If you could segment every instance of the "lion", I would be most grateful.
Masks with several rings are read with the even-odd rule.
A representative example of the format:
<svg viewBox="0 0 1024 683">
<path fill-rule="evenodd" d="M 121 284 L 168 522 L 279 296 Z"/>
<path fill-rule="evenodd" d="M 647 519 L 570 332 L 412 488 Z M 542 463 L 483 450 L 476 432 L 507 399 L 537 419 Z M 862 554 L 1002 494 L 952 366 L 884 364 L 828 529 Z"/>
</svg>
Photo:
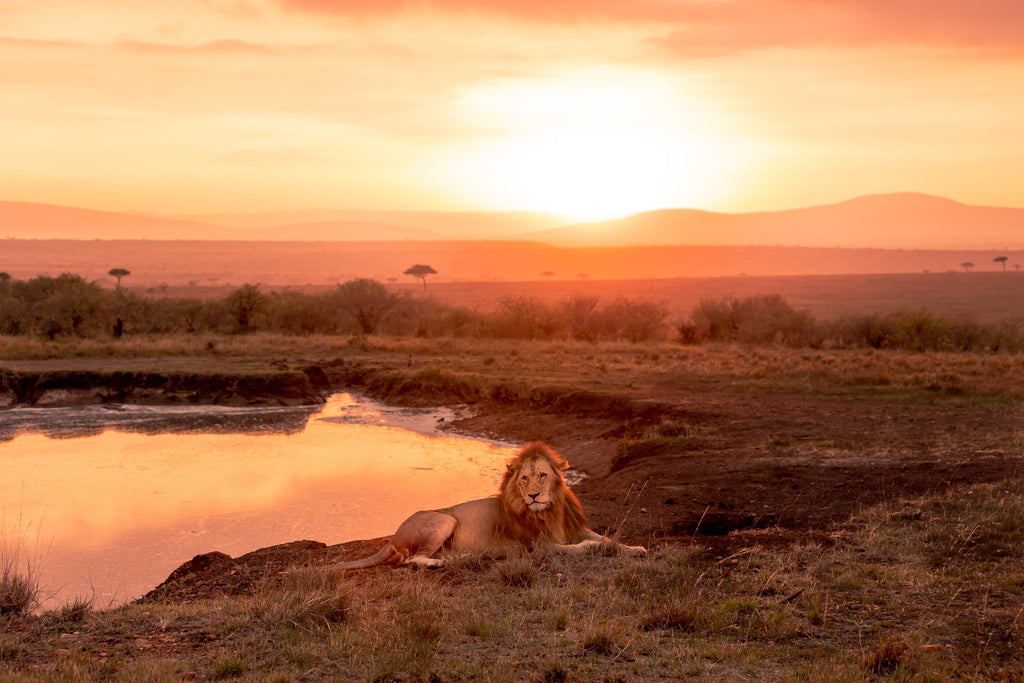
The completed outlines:
<svg viewBox="0 0 1024 683">
<path fill-rule="evenodd" d="M 534 442 L 527 445 L 509 462 L 497 495 L 454 505 L 444 509 L 418 511 L 403 522 L 388 543 L 375 554 L 360 560 L 330 565 L 331 569 L 354 570 L 385 564 L 400 563 L 420 568 L 444 567 L 445 560 L 434 555 L 443 549 L 455 553 L 486 552 L 502 555 L 518 547 L 542 543 L 559 551 L 578 554 L 597 547 L 612 547 L 632 556 L 646 556 L 646 548 L 620 544 L 589 529 L 580 503 L 565 483 L 562 472 L 569 465 L 563 458 L 544 443 Z"/>
</svg>

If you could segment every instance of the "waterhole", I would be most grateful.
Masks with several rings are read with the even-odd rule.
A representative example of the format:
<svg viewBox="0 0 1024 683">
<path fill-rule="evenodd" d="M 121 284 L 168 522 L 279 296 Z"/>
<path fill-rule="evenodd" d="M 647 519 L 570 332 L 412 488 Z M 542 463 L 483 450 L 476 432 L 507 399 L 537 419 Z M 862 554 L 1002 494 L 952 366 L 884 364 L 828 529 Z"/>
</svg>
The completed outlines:
<svg viewBox="0 0 1024 683">
<path fill-rule="evenodd" d="M 513 445 L 452 434 L 442 429 L 454 417 L 450 410 L 400 410 L 347 394 L 334 395 L 322 408 L 127 407 L 17 408 L 0 413 L 0 539 L 5 556 L 29 568 L 42 590 L 43 607 L 57 606 L 75 598 L 91 598 L 98 609 L 139 598 L 194 555 L 216 550 L 235 556 L 275 544 L 307 539 L 331 544 L 386 535 L 414 510 L 440 507 L 495 493 L 506 461 L 515 454 Z"/>
</svg>

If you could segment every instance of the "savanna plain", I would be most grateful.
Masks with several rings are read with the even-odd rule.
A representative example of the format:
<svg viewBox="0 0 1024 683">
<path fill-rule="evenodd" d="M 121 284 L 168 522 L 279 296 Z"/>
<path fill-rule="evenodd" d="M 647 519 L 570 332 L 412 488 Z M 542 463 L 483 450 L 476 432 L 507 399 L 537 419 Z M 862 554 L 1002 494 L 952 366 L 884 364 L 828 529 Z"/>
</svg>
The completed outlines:
<svg viewBox="0 0 1024 683">
<path fill-rule="evenodd" d="M 287 334 L 254 321 L 245 329 L 123 333 L 121 337 L 70 332 L 2 337 L 0 347 L 7 371 L 183 372 L 246 375 L 317 366 L 334 388 L 358 391 L 396 404 L 463 406 L 451 429 L 515 440 L 545 440 L 588 476 L 575 487 L 594 530 L 649 548 L 645 559 L 604 552 L 569 558 L 539 548 L 510 557 L 463 556 L 436 572 L 381 568 L 343 575 L 324 568 L 329 562 L 363 555 L 380 540 L 339 545 L 295 544 L 203 568 L 196 564 L 140 601 L 120 606 L 96 605 L 86 595 L 44 612 L 34 611 L 30 541 L 5 535 L 0 563 L 0 678 L 7 680 L 320 680 L 423 681 L 890 680 L 1024 680 L 1024 483 L 1022 479 L 1024 339 L 1015 313 L 1018 273 L 904 275 L 930 299 L 928 308 L 903 285 L 894 297 L 838 288 L 826 308 L 811 308 L 796 295 L 708 293 L 680 311 L 671 300 L 616 288 L 546 300 L 530 293 L 496 294 L 493 310 L 468 313 L 431 298 L 430 315 L 451 317 L 445 327 L 382 321 L 374 332 Z M 965 318 L 973 294 L 983 281 L 995 288 L 977 302 L 981 318 Z M 809 279 L 799 291 L 821 291 Z"/>
</svg>

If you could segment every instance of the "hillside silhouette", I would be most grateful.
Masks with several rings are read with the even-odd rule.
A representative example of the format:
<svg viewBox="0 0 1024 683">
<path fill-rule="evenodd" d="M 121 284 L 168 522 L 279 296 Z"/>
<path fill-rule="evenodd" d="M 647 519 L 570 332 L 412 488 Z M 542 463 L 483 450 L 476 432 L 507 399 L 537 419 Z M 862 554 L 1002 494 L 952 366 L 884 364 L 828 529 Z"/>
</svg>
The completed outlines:
<svg viewBox="0 0 1024 683">
<path fill-rule="evenodd" d="M 944 198 L 914 192 L 866 196 L 835 204 L 779 211 L 730 214 L 684 209 L 670 209 L 641 213 L 616 220 L 574 225 L 533 233 L 531 239 L 561 246 L 681 244 L 704 245 L 787 245 L 792 246 L 909 249 L 1018 248 L 1024 245 L 1024 209 L 972 206 Z"/>
<path fill-rule="evenodd" d="M 0 201 L 0 235 L 10 238 L 39 239 L 305 241 L 376 241 L 521 240 L 571 247 L 684 245 L 830 247 L 900 249 L 1012 249 L 1024 247 L 1024 209 L 972 206 L 945 198 L 913 193 L 862 196 L 840 203 L 778 211 L 729 214 L 689 209 L 666 209 L 641 213 L 610 221 L 564 225 L 550 215 L 525 212 L 459 212 L 345 211 L 317 210 L 269 213 L 192 215 L 185 218 L 149 216 L 15 201 Z"/>
</svg>

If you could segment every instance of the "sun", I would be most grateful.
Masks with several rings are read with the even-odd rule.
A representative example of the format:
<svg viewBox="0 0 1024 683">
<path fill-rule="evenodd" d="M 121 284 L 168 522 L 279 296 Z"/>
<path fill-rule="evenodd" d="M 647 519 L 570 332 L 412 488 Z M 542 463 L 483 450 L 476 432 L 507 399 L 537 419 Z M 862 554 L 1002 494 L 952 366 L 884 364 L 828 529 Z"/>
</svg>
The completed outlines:
<svg viewBox="0 0 1024 683">
<path fill-rule="evenodd" d="M 705 204 L 715 199 L 725 184 L 721 161 L 726 146 L 721 135 L 692 104 L 688 104 L 676 85 L 646 73 L 604 71 L 568 74 L 549 79 L 503 82 L 480 87 L 461 102 L 476 124 L 487 132 L 453 152 L 443 165 L 442 176 L 477 203 L 496 208 L 549 212 L 576 221 L 606 219 L 654 209 Z"/>
</svg>

